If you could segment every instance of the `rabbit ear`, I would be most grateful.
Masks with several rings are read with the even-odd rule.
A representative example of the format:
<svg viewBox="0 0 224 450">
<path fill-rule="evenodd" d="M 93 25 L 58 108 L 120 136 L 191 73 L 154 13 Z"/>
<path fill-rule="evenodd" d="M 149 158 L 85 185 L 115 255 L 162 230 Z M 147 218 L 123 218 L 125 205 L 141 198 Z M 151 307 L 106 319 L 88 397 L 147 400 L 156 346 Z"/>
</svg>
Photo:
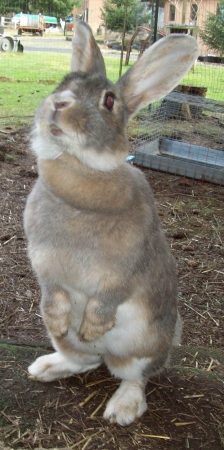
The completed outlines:
<svg viewBox="0 0 224 450">
<path fill-rule="evenodd" d="M 125 103 L 127 110 L 128 120 L 139 110 L 143 107 L 162 98 L 172 90 L 183 78 L 193 65 L 199 53 L 198 46 L 196 39 L 188 35 L 181 35 L 173 34 L 160 40 L 143 53 L 142 57 L 125 73 L 117 83 L 120 87 L 124 95 Z"/>
<path fill-rule="evenodd" d="M 71 71 L 81 71 L 86 72 L 89 74 L 100 74 L 106 77 L 106 71 L 104 61 L 98 45 L 97 45 L 90 28 L 85 22 L 80 21 L 75 24 L 75 32 L 72 41 L 72 50 Z"/>
</svg>

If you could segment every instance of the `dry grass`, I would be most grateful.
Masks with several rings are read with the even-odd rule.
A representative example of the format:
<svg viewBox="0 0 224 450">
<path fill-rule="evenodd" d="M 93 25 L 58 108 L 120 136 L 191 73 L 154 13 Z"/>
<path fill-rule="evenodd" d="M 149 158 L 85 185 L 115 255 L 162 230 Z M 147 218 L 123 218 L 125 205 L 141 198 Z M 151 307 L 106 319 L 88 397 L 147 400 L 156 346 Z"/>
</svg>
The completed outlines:
<svg viewBox="0 0 224 450">
<path fill-rule="evenodd" d="M 85 450 L 139 450 L 178 450 L 188 448 L 192 450 L 221 450 L 224 444 L 223 407 L 224 390 L 223 385 L 223 334 L 224 298 L 223 294 L 224 254 L 224 191 L 221 187 L 145 170 L 146 176 L 153 188 L 161 220 L 177 263 L 179 286 L 180 311 L 184 322 L 183 345 L 174 356 L 173 369 L 152 380 L 147 387 L 148 412 L 137 422 L 126 428 L 109 424 L 101 418 L 105 405 L 119 384 L 103 367 L 95 371 L 65 380 L 47 384 L 32 383 L 27 377 L 27 367 L 37 355 L 50 350 L 39 310 L 39 290 L 26 256 L 26 243 L 23 232 L 22 215 L 26 197 L 37 175 L 34 158 L 27 152 L 28 144 L 28 134 L 24 131 L 0 135 L 1 169 L 1 226 L 0 237 L 2 266 L 1 271 L 0 329 L 2 341 L 11 345 L 0 344 L 2 378 L 0 398 L 0 439 L 9 444 L 11 449 L 57 448 Z"/>
</svg>

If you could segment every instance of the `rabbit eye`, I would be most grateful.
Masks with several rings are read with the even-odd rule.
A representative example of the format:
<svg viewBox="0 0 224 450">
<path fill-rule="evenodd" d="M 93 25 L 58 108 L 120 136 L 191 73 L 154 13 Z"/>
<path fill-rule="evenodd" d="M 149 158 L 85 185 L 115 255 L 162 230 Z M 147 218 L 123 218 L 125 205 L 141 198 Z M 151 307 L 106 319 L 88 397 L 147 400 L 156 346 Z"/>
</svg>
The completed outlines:
<svg viewBox="0 0 224 450">
<path fill-rule="evenodd" d="M 105 99 L 105 103 L 104 103 L 108 110 L 111 111 L 114 105 L 114 98 L 113 94 L 109 93 L 107 95 L 106 93 Z"/>
</svg>

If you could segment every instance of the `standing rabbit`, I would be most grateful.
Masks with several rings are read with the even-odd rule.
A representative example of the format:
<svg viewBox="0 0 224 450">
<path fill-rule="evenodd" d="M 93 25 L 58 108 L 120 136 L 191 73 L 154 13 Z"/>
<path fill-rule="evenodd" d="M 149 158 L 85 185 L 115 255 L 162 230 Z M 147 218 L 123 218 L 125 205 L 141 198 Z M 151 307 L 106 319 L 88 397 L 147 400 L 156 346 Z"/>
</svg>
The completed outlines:
<svg viewBox="0 0 224 450">
<path fill-rule="evenodd" d="M 97 368 L 104 362 L 112 374 L 122 380 L 120 386 L 106 406 L 103 418 L 127 426 L 146 411 L 145 386 L 148 379 L 161 371 L 168 360 L 171 347 L 180 337 L 180 320 L 177 310 L 177 293 L 175 265 L 160 224 L 151 190 L 141 171 L 125 162 L 128 151 L 128 143 L 125 131 L 126 122 L 141 108 L 158 100 L 174 88 L 191 67 L 197 55 L 198 49 L 195 39 L 189 36 L 173 35 L 161 40 L 147 50 L 115 85 L 107 79 L 104 62 L 89 26 L 82 22 L 78 22 L 74 36 L 71 70 L 54 92 L 43 101 L 37 112 L 32 137 L 32 147 L 37 156 L 39 177 L 27 201 L 24 217 L 25 230 L 28 240 L 28 254 L 42 290 L 41 310 L 44 321 L 56 352 L 38 358 L 28 369 L 32 379 L 45 382 L 63 378 Z"/>
</svg>

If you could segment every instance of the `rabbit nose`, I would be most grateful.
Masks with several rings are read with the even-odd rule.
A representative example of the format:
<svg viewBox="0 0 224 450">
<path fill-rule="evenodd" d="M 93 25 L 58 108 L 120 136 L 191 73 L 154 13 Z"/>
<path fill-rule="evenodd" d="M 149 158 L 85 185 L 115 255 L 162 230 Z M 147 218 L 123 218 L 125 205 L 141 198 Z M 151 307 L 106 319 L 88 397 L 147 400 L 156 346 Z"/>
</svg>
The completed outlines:
<svg viewBox="0 0 224 450">
<path fill-rule="evenodd" d="M 70 104 L 71 102 L 66 101 L 56 102 L 54 100 L 54 106 L 56 110 L 63 109 L 67 108 Z"/>
<path fill-rule="evenodd" d="M 53 108 L 55 111 L 59 110 L 63 110 L 67 108 L 73 104 L 75 100 L 75 96 L 74 95 L 70 90 L 55 94 L 52 97 Z"/>
</svg>

